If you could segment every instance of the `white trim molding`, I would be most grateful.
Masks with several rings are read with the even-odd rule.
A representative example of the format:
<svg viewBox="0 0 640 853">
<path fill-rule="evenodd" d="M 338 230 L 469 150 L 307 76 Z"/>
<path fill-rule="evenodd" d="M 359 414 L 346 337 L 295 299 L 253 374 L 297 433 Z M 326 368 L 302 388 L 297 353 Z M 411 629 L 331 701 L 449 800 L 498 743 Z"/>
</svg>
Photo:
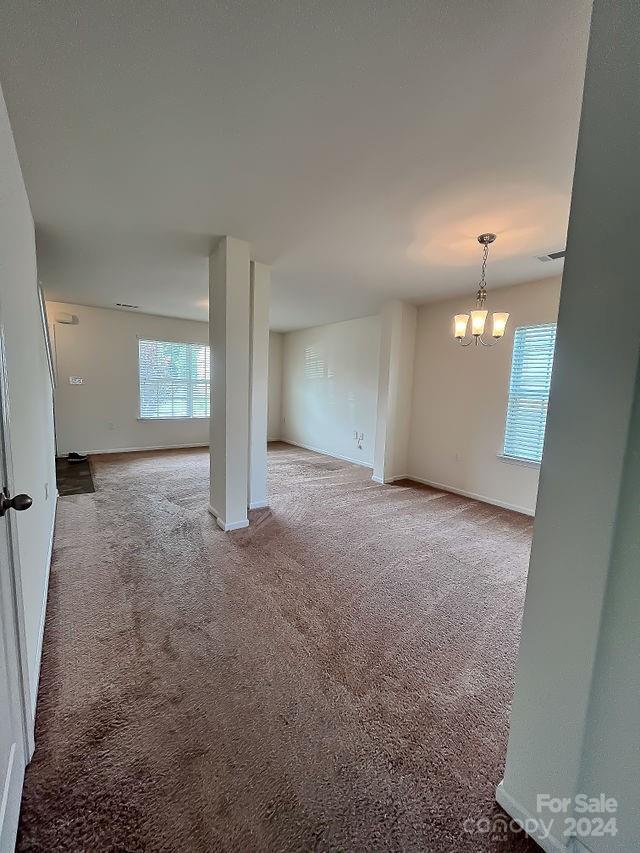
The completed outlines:
<svg viewBox="0 0 640 853">
<path fill-rule="evenodd" d="M 31 720 L 34 725 L 35 720 L 37 701 L 45 627 L 48 598 L 50 573 L 52 560 L 58 502 L 59 494 L 56 489 L 54 500 L 53 515 L 47 554 L 45 572 L 43 596 L 41 606 L 40 620 L 34 667 L 33 679 L 30 675 Z"/>
<path fill-rule="evenodd" d="M 385 484 L 392 484 L 400 480 L 407 479 L 417 479 L 411 477 L 407 474 L 394 475 L 386 479 L 382 479 L 374 474 L 371 478 L 376 483 L 384 485 Z"/>
<path fill-rule="evenodd" d="M 249 527 L 249 520 L 245 519 L 235 522 L 225 522 L 216 510 L 211 506 L 208 507 L 209 512 L 215 519 L 218 527 L 225 532 L 228 532 Z"/>
<path fill-rule="evenodd" d="M 136 452 L 154 451 L 180 449 L 185 449 L 210 447 L 208 442 L 206 443 L 196 443 L 164 445 L 160 446 L 129 447 L 125 448 L 114 448 L 94 450 L 84 450 L 80 451 L 81 454 L 90 456 L 93 455 Z M 63 452 L 62 456 L 67 455 Z"/>
<path fill-rule="evenodd" d="M 268 499 L 263 501 L 255 501 L 249 503 L 249 509 L 253 510 L 258 509 L 267 508 L 269 507 L 269 503 Z"/>
<path fill-rule="evenodd" d="M 552 834 L 547 834 L 546 830 L 542 827 L 540 818 L 531 814 L 525 809 L 507 792 L 502 781 L 496 788 L 496 801 L 520 826 L 526 829 L 529 836 L 547 853 L 569 853 L 573 849 Z M 570 843 L 574 839 L 567 839 Z"/>
<path fill-rule="evenodd" d="M 209 421 L 211 416 L 178 416 L 174 417 L 168 416 L 159 417 L 147 416 L 148 417 L 138 416 L 135 420 L 146 423 L 151 422 L 172 422 Z"/>
<path fill-rule="evenodd" d="M 518 466 L 531 467 L 540 469 L 541 463 L 536 461 L 507 455 L 503 453 L 498 453 L 497 457 L 499 461 Z"/>
<path fill-rule="evenodd" d="M 535 515 L 535 510 L 482 495 L 425 479 L 414 475 L 407 475 L 407 479 L 435 488 L 441 491 L 448 492 L 470 498 L 478 501 L 510 510 L 532 517 Z"/>
<path fill-rule="evenodd" d="M 372 465 L 357 459 L 343 455 L 328 452 L 317 447 L 304 444 L 295 441 L 288 438 L 279 439 L 280 442 L 311 451 L 328 457 L 337 459 L 351 463 L 372 470 Z"/>
</svg>

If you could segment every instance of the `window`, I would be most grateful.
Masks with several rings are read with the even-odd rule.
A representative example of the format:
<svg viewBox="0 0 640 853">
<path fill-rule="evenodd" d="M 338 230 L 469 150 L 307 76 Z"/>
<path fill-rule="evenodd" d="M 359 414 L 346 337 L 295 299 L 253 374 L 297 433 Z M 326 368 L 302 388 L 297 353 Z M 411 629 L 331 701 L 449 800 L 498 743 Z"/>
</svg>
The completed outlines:
<svg viewBox="0 0 640 853">
<path fill-rule="evenodd" d="M 202 344 L 181 343 L 145 340 L 139 340 L 139 381 L 140 417 L 145 419 L 184 418 L 209 418 L 210 408 L 210 347 Z"/>
<path fill-rule="evenodd" d="M 533 462 L 541 462 L 543 448 L 556 333 L 556 324 L 535 325 L 515 329 L 504 446 L 504 455 Z"/>
</svg>

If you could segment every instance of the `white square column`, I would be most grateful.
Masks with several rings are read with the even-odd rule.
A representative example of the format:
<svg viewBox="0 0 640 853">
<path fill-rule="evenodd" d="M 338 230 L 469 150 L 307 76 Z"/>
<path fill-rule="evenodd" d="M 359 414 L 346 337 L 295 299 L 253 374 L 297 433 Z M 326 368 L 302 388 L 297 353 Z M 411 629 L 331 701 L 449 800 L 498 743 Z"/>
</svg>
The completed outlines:
<svg viewBox="0 0 640 853">
<path fill-rule="evenodd" d="M 380 483 L 386 483 L 407 476 L 407 460 L 413 389 L 414 358 L 417 318 L 417 307 L 398 300 L 392 300 L 384 305 L 381 314 L 381 330 L 378 392 L 373 480 Z"/>
<path fill-rule="evenodd" d="M 269 318 L 271 275 L 270 267 L 260 263 L 252 262 L 250 280 L 251 319 L 250 328 L 250 406 L 249 429 L 249 509 L 255 509 L 268 506 L 267 487 L 267 449 L 269 345 Z"/>
<path fill-rule="evenodd" d="M 248 243 L 231 237 L 223 237 L 211 255 L 209 265 L 209 332 L 211 352 L 210 484 L 210 510 L 223 530 L 228 531 L 248 526 L 247 508 L 248 495 L 250 313 L 250 251 Z"/>
</svg>

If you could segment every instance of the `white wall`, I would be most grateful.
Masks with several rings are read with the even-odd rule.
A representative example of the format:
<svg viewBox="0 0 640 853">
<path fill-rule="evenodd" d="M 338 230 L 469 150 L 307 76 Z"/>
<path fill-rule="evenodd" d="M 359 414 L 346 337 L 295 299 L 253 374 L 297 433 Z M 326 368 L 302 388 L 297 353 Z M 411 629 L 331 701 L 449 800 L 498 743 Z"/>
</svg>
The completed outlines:
<svg viewBox="0 0 640 853">
<path fill-rule="evenodd" d="M 47 591 L 51 541 L 55 510 L 55 481 L 52 394 L 37 292 L 37 277 L 34 226 L 4 102 L 0 93 L 0 318 L 4 331 L 9 389 L 10 427 L 10 452 L 14 478 L 13 490 L 31 494 L 34 503 L 28 511 L 15 514 L 24 612 L 31 697 L 34 711 L 38 680 L 41 645 Z"/>
<path fill-rule="evenodd" d="M 250 265 L 250 377 L 249 482 L 248 501 L 250 510 L 268 506 L 267 492 L 268 395 L 269 387 L 269 312 L 271 288 L 271 267 L 251 260 Z"/>
<path fill-rule="evenodd" d="M 605 598 L 584 743 L 578 790 L 596 798 L 603 791 L 618 801 L 617 819 L 619 834 L 614 837 L 609 835 L 591 840 L 590 849 L 602 853 L 636 849 L 640 830 L 638 783 L 640 779 L 640 751 L 628 746 L 637 740 L 638 722 L 638 698 L 640 694 L 640 624 L 638 618 L 638 603 L 640 599 L 640 436 L 640 376 L 636 381 L 635 407 L 625 459 L 623 484 L 620 497 L 612 559 Z"/>
<path fill-rule="evenodd" d="M 378 379 L 378 359 L 380 340 L 380 324 L 378 316 L 359 319 L 284 334 L 282 432 L 283 440 L 369 466 L 373 465 Z M 364 434 L 362 450 L 357 447 L 354 435 L 355 430 Z"/>
<path fill-rule="evenodd" d="M 283 347 L 283 333 L 270 332 L 269 338 L 268 413 L 268 426 L 267 435 L 269 441 L 279 440 L 281 436 L 282 398 Z"/>
<path fill-rule="evenodd" d="M 392 300 L 383 306 L 380 317 L 381 324 L 378 379 L 377 410 L 373 479 L 380 483 L 390 482 L 408 475 L 408 450 L 411 421 L 417 317 L 416 307 L 399 300 Z"/>
<path fill-rule="evenodd" d="M 126 449 L 204 445 L 209 444 L 209 419 L 139 421 L 138 361 L 138 338 L 209 344 L 208 323 L 169 318 L 139 313 L 49 302 L 47 307 L 54 344 L 58 378 L 55 398 L 57 453 L 62 456 L 70 451 L 93 452 Z M 73 314 L 78 322 L 72 325 L 54 322 L 58 313 Z M 69 385 L 69 376 L 81 376 L 85 382 L 81 385 Z"/>
<path fill-rule="evenodd" d="M 534 513 L 540 467 L 501 460 L 498 456 L 502 449 L 514 331 L 520 325 L 556 322 L 561 280 L 558 277 L 489 291 L 489 310 L 507 310 L 511 314 L 504 339 L 491 349 L 459 346 L 451 336 L 452 316 L 468 309 L 474 298 L 471 290 L 468 297 L 420 306 L 415 351 L 414 388 L 408 465 L 410 476 L 491 502 L 529 513 Z"/>
<path fill-rule="evenodd" d="M 209 332 L 212 364 L 210 438 L 210 501 L 209 510 L 214 516 L 218 525 L 225 531 L 238 529 L 248 526 L 247 507 L 248 502 L 250 387 L 251 285 L 250 245 L 245 241 L 226 235 L 219 240 L 209 257 Z"/>
<path fill-rule="evenodd" d="M 565 262 L 546 439 L 528 578 L 504 780 L 498 792 L 499 801 L 514 815 L 536 814 L 539 793 L 571 798 L 582 791 L 622 795 L 617 817 L 619 833 L 615 838 L 591 836 L 568 848 L 613 853 L 637 850 L 640 836 L 638 722 L 638 568 L 640 544 L 638 521 L 638 424 L 632 417 L 634 397 L 637 405 L 640 346 L 640 289 L 638 285 L 638 159 L 637 130 L 640 125 L 637 70 L 640 66 L 640 5 L 633 0 L 616 3 L 594 0 Z M 567 838 L 559 838 L 554 850 L 566 849 Z"/>
</svg>

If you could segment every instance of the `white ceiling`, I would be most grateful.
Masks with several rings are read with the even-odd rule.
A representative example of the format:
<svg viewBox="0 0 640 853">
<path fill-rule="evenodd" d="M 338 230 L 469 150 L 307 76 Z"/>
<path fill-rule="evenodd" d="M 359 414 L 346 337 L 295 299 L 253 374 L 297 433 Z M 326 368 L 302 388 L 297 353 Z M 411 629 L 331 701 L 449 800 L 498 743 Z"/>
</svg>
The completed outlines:
<svg viewBox="0 0 640 853">
<path fill-rule="evenodd" d="M 256 259 L 273 265 L 272 328 L 291 329 L 372 313 L 389 296 L 421 301 L 475 290 L 481 254 L 474 236 L 489 229 L 499 234 L 489 265 L 490 287 L 558 274 L 560 261 L 542 264 L 535 257 L 564 247 L 584 70 L 590 3 L 586 0 L 366 0 L 168 0 L 4 0 L 0 21 L 0 75 L 37 227 L 41 277 L 50 298 L 112 307 L 115 302 L 135 303 L 146 312 L 199 319 L 207 318 L 207 255 L 214 235 L 229 234 L 251 241 Z"/>
</svg>

